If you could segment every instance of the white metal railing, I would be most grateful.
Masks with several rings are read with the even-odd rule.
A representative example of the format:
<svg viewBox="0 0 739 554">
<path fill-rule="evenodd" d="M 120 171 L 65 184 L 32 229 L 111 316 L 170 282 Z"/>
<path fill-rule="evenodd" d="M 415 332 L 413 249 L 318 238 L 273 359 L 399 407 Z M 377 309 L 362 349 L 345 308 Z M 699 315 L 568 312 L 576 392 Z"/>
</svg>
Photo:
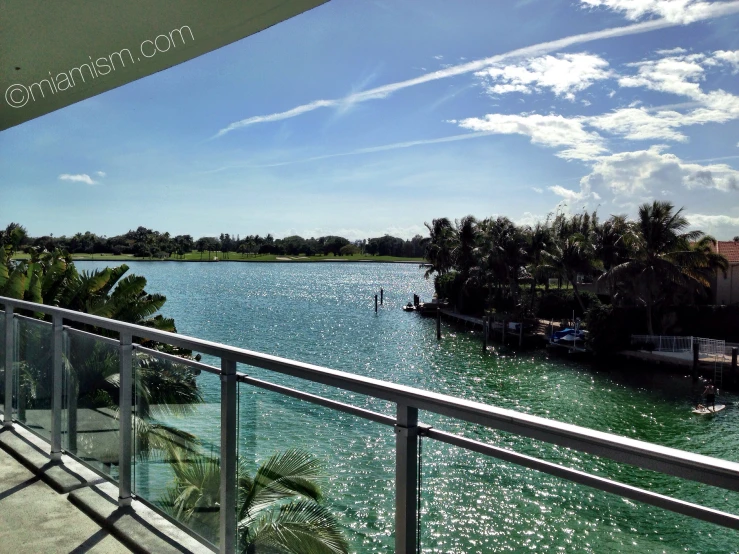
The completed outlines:
<svg viewBox="0 0 739 554">
<path fill-rule="evenodd" d="M 651 335 L 631 335 L 631 345 L 651 345 L 652 351 L 667 352 L 692 352 L 694 344 L 699 344 L 699 353 L 713 358 L 723 356 L 726 348 L 724 340 L 713 339 L 690 336 L 673 336 Z"/>
<path fill-rule="evenodd" d="M 51 455 L 54 460 L 61 460 L 62 382 L 62 341 L 65 321 L 85 324 L 118 334 L 120 384 L 118 472 L 119 504 L 125 506 L 131 503 L 132 421 L 131 406 L 132 378 L 132 353 L 135 348 L 167 358 L 166 354 L 134 344 L 136 339 L 146 339 L 214 356 L 221 360 L 220 368 L 177 357 L 175 361 L 220 375 L 221 438 L 220 443 L 221 476 L 220 491 L 220 551 L 231 553 L 236 549 L 236 514 L 237 385 L 241 382 L 394 427 L 396 435 L 395 452 L 395 553 L 408 554 L 417 550 L 418 445 L 420 435 L 658 507 L 739 530 L 739 516 L 687 502 L 505 449 L 434 429 L 418 422 L 418 411 L 422 410 L 508 432 L 640 467 L 734 491 L 739 491 L 739 463 L 714 458 L 458 398 L 212 342 L 68 310 L 0 297 L 0 303 L 5 309 L 5 382 L 4 427 L 19 423 L 13 420 L 14 317 L 19 310 L 46 314 L 51 321 L 52 397 Z M 255 367 L 391 402 L 396 405 L 396 417 L 389 416 L 252 377 L 236 371 L 237 362 Z"/>
</svg>

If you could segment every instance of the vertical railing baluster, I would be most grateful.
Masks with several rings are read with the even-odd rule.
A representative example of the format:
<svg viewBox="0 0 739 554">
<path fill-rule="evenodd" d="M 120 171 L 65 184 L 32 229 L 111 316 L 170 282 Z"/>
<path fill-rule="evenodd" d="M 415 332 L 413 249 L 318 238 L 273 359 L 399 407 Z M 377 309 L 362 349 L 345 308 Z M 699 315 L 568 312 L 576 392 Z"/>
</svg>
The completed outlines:
<svg viewBox="0 0 739 554">
<path fill-rule="evenodd" d="M 61 433 L 62 427 L 62 404 L 63 358 L 63 316 L 59 314 L 53 314 L 51 355 L 52 353 L 52 402 L 51 407 L 52 411 L 51 418 L 51 461 L 61 461 L 62 443 Z"/>
<path fill-rule="evenodd" d="M 13 326 L 13 309 L 10 305 L 5 305 L 5 335 L 3 339 L 5 346 L 5 387 L 4 410 L 4 420 L 3 427 L 12 427 L 13 378 L 14 345 Z"/>
<path fill-rule="evenodd" d="M 221 471 L 220 484 L 220 553 L 235 553 L 236 545 L 236 497 L 237 461 L 236 457 L 237 445 L 237 396 L 236 361 L 221 359 L 221 424 L 220 467 Z"/>
<path fill-rule="evenodd" d="M 414 407 L 398 404 L 397 410 L 396 439 L 396 483 L 395 550 L 396 554 L 411 554 L 417 552 L 417 518 L 418 434 L 418 410 Z"/>
<path fill-rule="evenodd" d="M 66 450 L 71 453 L 77 454 L 77 414 L 78 394 L 75 369 L 68 365 L 66 369 L 66 383 L 67 407 L 66 411 L 67 415 L 67 439 Z M 72 345 L 69 333 L 64 336 L 64 350 L 69 357 Z"/>
<path fill-rule="evenodd" d="M 121 332 L 119 348 L 119 376 L 120 380 L 119 403 L 119 434 L 120 440 L 119 463 L 119 497 L 118 502 L 119 506 L 127 506 L 131 504 L 131 472 L 132 450 L 132 414 L 131 409 L 133 388 L 132 383 L 132 333 Z"/>
</svg>

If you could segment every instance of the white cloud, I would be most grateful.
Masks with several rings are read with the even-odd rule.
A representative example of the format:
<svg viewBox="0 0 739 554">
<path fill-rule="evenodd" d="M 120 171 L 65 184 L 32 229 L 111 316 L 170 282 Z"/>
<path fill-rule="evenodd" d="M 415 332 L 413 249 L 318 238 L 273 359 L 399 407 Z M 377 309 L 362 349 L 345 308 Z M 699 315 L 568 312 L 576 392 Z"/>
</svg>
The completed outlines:
<svg viewBox="0 0 739 554">
<path fill-rule="evenodd" d="M 560 115 L 523 114 L 519 115 L 489 114 L 482 118 L 470 118 L 459 121 L 460 126 L 474 131 L 501 134 L 517 134 L 530 137 L 532 143 L 554 148 L 562 149 L 556 155 L 566 159 L 591 160 L 607 151 L 601 138 L 597 133 L 585 131 L 581 119 L 577 118 L 566 118 Z"/>
<path fill-rule="evenodd" d="M 681 47 L 677 47 L 670 49 L 666 49 L 656 50 L 657 55 L 666 55 L 683 54 L 687 52 L 687 50 Z"/>
<path fill-rule="evenodd" d="M 543 189 L 538 187 L 532 187 L 532 190 L 537 193 L 540 194 L 544 193 L 543 192 Z"/>
<path fill-rule="evenodd" d="M 609 189 L 615 194 L 629 195 L 647 193 L 653 190 L 674 190 L 675 184 L 681 184 L 687 188 L 706 188 L 724 191 L 739 190 L 739 172 L 725 164 L 702 165 L 683 161 L 673 154 L 664 152 L 665 146 L 653 146 L 647 150 L 628 152 L 622 152 L 601 157 L 594 163 L 592 172 L 581 180 L 581 188 L 586 191 L 601 188 Z"/>
<path fill-rule="evenodd" d="M 700 0 L 580 0 L 580 4 L 590 7 L 602 7 L 623 13 L 627 19 L 637 20 L 650 16 L 664 19 L 668 21 L 680 24 L 685 24 L 712 17 L 729 13 L 734 2 L 707 2 Z"/>
<path fill-rule="evenodd" d="M 733 217 L 726 215 L 690 214 L 686 216 L 690 222 L 691 226 L 704 229 L 709 228 L 714 228 L 718 226 L 724 226 L 739 227 L 739 217 Z"/>
<path fill-rule="evenodd" d="M 623 108 L 612 112 L 588 118 L 588 124 L 602 131 L 621 136 L 631 140 L 646 140 L 650 139 L 671 140 L 682 142 L 687 141 L 687 137 L 674 129 L 686 123 L 683 114 L 675 111 L 664 111 L 653 114 L 643 108 Z"/>
<path fill-rule="evenodd" d="M 718 51 L 714 52 L 713 59 L 719 63 L 724 63 L 733 66 L 734 73 L 739 72 L 739 50 L 734 51 Z"/>
<path fill-rule="evenodd" d="M 524 212 L 521 217 L 514 221 L 515 224 L 521 226 L 527 226 L 534 227 L 538 223 L 544 221 L 546 218 L 539 215 L 536 215 L 530 212 Z"/>
<path fill-rule="evenodd" d="M 80 182 L 90 185 L 94 185 L 98 183 L 92 179 L 88 174 L 61 174 L 58 178 L 63 181 Z"/>
<path fill-rule="evenodd" d="M 492 94 L 503 94 L 511 92 L 519 92 L 527 94 L 535 91 L 540 92 L 544 89 L 550 89 L 555 95 L 574 100 L 576 92 L 584 90 L 597 81 L 609 78 L 611 74 L 607 61 L 596 55 L 585 53 L 549 55 L 528 59 L 517 64 L 503 65 L 499 64 L 475 73 L 485 80 L 488 92 Z"/>
<path fill-rule="evenodd" d="M 636 74 L 619 77 L 619 85 L 623 87 L 642 87 L 652 90 L 684 96 L 692 100 L 692 104 L 672 106 L 681 109 L 691 107 L 696 109 L 684 112 L 673 109 L 637 107 L 640 103 L 632 103 L 629 107 L 589 118 L 587 124 L 601 130 L 633 140 L 687 141 L 687 137 L 677 129 L 685 126 L 712 123 L 723 123 L 739 117 L 739 97 L 721 90 L 706 92 L 701 89 L 700 83 L 704 78 L 705 68 L 715 66 L 717 57 L 723 58 L 724 63 L 731 63 L 732 56 L 739 53 L 719 51 L 710 56 L 705 54 L 671 55 L 660 59 L 638 62 L 626 66 L 638 68 Z"/>
<path fill-rule="evenodd" d="M 620 77 L 619 82 L 620 87 L 642 87 L 661 92 L 670 93 L 697 99 L 702 95 L 698 82 L 704 78 L 704 69 L 700 62 L 705 61 L 705 56 L 701 54 L 691 54 L 689 55 L 670 56 L 655 60 L 651 60 L 628 64 L 628 66 L 638 68 L 637 75 Z"/>
<path fill-rule="evenodd" d="M 106 177 L 106 173 L 102 171 L 97 171 L 96 174 L 97 176 L 102 177 L 100 178 Z"/>
<path fill-rule="evenodd" d="M 648 21 L 625 26 L 574 35 L 551 41 L 536 44 L 486 58 L 456 65 L 403 81 L 396 82 L 353 94 L 341 99 L 317 100 L 288 110 L 267 115 L 255 116 L 234 122 L 219 130 L 215 137 L 220 137 L 234 130 L 258 123 L 278 121 L 301 115 L 321 108 L 334 107 L 387 97 L 397 91 L 446 78 L 480 71 L 490 66 L 509 60 L 528 58 L 562 50 L 577 44 L 581 44 L 603 39 L 633 35 L 676 26 L 683 22 L 664 19 L 655 21 Z M 703 15 L 694 19 L 709 19 L 732 13 L 739 13 L 739 1 L 723 3 L 720 7 L 712 5 L 711 9 L 705 10 Z M 595 5 L 599 0 L 580 0 Z"/>
<path fill-rule="evenodd" d="M 549 190 L 556 195 L 562 197 L 566 202 L 585 201 L 591 198 L 599 201 L 600 196 L 583 186 L 579 192 L 557 185 L 548 187 Z"/>
</svg>

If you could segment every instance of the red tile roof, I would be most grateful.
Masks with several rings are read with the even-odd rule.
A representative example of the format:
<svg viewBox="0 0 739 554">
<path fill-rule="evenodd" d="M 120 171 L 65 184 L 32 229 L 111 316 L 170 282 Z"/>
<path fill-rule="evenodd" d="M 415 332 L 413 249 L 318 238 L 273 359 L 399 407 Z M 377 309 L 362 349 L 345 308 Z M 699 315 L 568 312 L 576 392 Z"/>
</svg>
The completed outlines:
<svg viewBox="0 0 739 554">
<path fill-rule="evenodd" d="M 717 247 L 718 253 L 724 256 L 728 261 L 730 265 L 734 265 L 739 264 L 739 242 L 735 241 L 717 241 Z"/>
</svg>

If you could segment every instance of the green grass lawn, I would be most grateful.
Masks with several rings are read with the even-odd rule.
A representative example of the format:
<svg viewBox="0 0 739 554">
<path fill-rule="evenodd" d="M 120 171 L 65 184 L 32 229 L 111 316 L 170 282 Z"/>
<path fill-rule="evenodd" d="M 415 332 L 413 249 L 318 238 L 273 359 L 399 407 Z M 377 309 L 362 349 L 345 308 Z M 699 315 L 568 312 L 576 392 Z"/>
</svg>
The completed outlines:
<svg viewBox="0 0 739 554">
<path fill-rule="evenodd" d="M 218 261 L 247 262 L 322 262 L 344 261 L 355 262 L 367 261 L 372 262 L 407 262 L 424 263 L 423 258 L 414 258 L 387 256 L 375 256 L 365 255 L 341 256 L 324 255 L 310 256 L 266 255 L 244 255 L 233 252 L 227 254 L 220 252 L 216 253 L 210 252 L 211 262 L 216 257 Z M 116 255 L 108 253 L 100 254 L 72 254 L 73 260 L 92 260 L 124 262 L 129 261 L 160 261 L 149 258 L 137 258 L 130 254 Z M 194 250 L 181 258 L 176 257 L 166 258 L 161 261 L 209 261 L 207 252 L 202 254 Z M 20 260 L 29 258 L 29 254 L 17 253 L 13 258 Z"/>
</svg>

